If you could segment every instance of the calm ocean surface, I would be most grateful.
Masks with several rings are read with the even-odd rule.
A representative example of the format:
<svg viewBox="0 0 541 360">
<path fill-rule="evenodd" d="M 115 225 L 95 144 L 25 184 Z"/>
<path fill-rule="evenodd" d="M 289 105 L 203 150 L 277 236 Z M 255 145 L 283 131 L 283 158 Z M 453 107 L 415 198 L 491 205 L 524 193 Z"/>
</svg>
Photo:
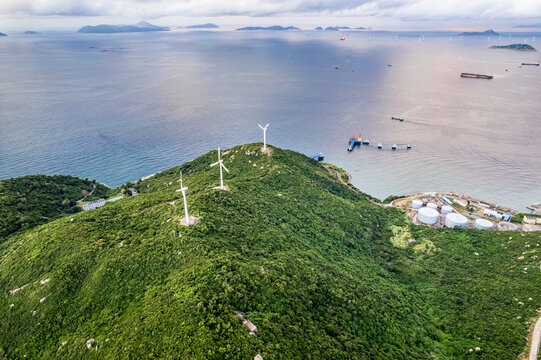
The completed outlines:
<svg viewBox="0 0 541 360">
<path fill-rule="evenodd" d="M 355 186 L 381 199 L 392 194 L 409 194 L 422 191 L 445 190 L 461 192 L 522 210 L 530 203 L 541 200 L 541 67 L 519 67 L 521 62 L 539 62 L 540 53 L 488 49 L 489 45 L 523 42 L 527 36 L 499 37 L 461 37 L 444 33 L 426 33 L 422 43 L 417 33 L 385 33 L 350 32 L 346 41 L 339 41 L 340 33 L 307 31 L 289 32 L 232 32 L 184 32 L 106 35 L 78 34 L 13 35 L 0 39 L 0 178 L 40 173 L 65 174 L 91 178 L 116 186 L 184 162 L 220 146 L 224 148 L 248 142 L 262 141 L 262 134 L 256 123 L 270 123 L 267 138 L 271 144 L 305 153 L 324 152 L 327 160 L 351 172 Z M 347 153 L 347 140 L 353 131 L 381 143 L 411 143 L 411 151 L 363 147 Z M 493 80 L 460 79 L 461 71 L 495 75 Z M 391 116 L 405 117 L 405 122 L 391 121 Z M 529 44 L 535 34 L 527 35 Z"/>
</svg>

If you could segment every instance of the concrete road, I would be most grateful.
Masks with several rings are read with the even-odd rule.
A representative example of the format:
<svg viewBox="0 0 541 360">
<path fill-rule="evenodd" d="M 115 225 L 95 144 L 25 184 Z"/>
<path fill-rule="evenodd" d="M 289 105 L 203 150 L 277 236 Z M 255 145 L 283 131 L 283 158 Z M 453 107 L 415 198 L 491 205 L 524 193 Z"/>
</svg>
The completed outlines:
<svg viewBox="0 0 541 360">
<path fill-rule="evenodd" d="M 529 356 L 529 360 L 537 360 L 538 358 L 539 349 L 541 340 L 541 317 L 536 321 L 534 329 L 532 334 L 530 351 Z"/>
</svg>

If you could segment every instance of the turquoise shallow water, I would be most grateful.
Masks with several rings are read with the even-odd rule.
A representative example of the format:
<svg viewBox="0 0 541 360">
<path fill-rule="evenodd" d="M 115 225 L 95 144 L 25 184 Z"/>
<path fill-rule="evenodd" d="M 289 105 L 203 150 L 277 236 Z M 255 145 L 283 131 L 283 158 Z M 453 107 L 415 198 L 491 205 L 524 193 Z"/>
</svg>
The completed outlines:
<svg viewBox="0 0 541 360">
<path fill-rule="evenodd" d="M 297 32 L 186 32 L 104 35 L 55 33 L 33 36 L 14 35 L 0 39 L 0 60 L 4 70 L 0 80 L 0 178 L 38 173 L 65 174 L 91 178 L 116 186 L 187 161 L 215 148 L 263 140 L 257 123 L 269 123 L 268 143 L 306 153 L 324 152 L 327 160 L 352 173 L 354 185 L 378 197 L 436 190 L 464 191 L 473 196 L 520 209 L 541 198 L 541 96 L 541 67 L 519 67 L 521 62 L 539 62 L 540 54 L 488 49 L 489 45 L 531 41 L 533 34 L 489 39 L 485 37 L 461 38 L 453 34 L 427 33 L 422 43 L 416 33 L 380 33 L 350 32 L 342 42 L 336 32 L 301 31 Z M 351 153 L 346 152 L 347 138 L 354 132 L 384 143 L 410 143 L 414 149 L 394 152 L 370 147 L 357 148 Z M 493 80 L 460 79 L 460 72 L 477 72 L 495 75 Z M 405 122 L 391 121 L 391 116 L 405 117 Z"/>
</svg>

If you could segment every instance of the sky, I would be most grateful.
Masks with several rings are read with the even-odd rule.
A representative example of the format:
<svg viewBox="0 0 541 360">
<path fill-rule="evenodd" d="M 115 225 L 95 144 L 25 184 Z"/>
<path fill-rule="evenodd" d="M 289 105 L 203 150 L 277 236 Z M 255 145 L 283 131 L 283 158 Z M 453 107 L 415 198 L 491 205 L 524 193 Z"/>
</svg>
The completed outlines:
<svg viewBox="0 0 541 360">
<path fill-rule="evenodd" d="M 283 24 L 303 27 L 339 25 L 372 27 L 378 29 L 420 28 L 445 29 L 509 28 L 515 25 L 541 23 L 541 0 L 0 0 L 0 31 L 5 28 L 16 29 L 63 29 L 76 28 L 87 24 L 114 23 L 135 23 L 141 20 L 147 20 L 157 24 L 170 26 L 195 24 L 208 21 L 227 26 Z"/>
</svg>

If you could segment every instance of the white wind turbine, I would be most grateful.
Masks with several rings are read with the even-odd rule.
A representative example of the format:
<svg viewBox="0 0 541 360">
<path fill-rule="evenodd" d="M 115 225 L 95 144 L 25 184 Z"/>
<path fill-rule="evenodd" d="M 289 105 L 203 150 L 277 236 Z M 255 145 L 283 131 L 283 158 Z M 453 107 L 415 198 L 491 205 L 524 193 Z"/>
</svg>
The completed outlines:
<svg viewBox="0 0 541 360">
<path fill-rule="evenodd" d="M 182 192 L 184 202 L 185 216 L 185 221 L 186 225 L 190 225 L 190 218 L 189 218 L 187 202 L 186 197 L 186 189 L 187 191 L 188 187 L 183 187 L 182 171 L 180 171 L 180 175 L 181 187 L 177 192 L 179 191 Z"/>
<path fill-rule="evenodd" d="M 212 167 L 216 166 L 214 165 L 219 165 L 220 169 L 220 180 L 221 182 L 220 189 L 225 190 L 225 188 L 223 184 L 223 175 L 222 168 L 228 172 L 229 174 L 229 171 L 225 166 L 223 163 L 223 159 L 221 159 L 221 155 L 220 148 L 218 148 L 218 161 L 210 165 Z"/>
<path fill-rule="evenodd" d="M 267 151 L 266 150 L 266 132 L 268 126 L 269 126 L 268 122 L 265 127 L 264 127 L 259 124 L 257 125 L 263 130 L 264 136 L 264 141 L 263 152 Z"/>
</svg>

